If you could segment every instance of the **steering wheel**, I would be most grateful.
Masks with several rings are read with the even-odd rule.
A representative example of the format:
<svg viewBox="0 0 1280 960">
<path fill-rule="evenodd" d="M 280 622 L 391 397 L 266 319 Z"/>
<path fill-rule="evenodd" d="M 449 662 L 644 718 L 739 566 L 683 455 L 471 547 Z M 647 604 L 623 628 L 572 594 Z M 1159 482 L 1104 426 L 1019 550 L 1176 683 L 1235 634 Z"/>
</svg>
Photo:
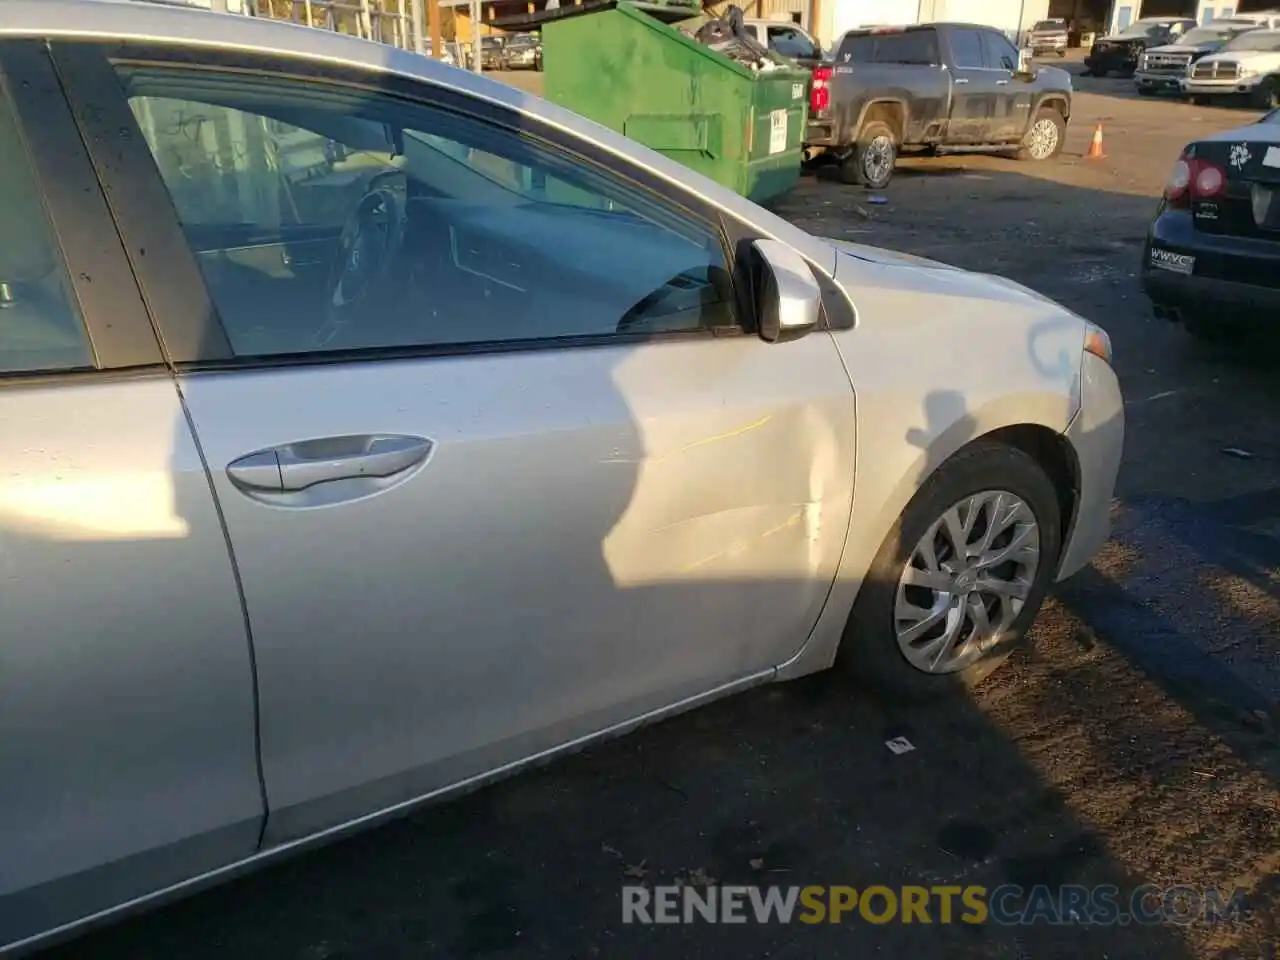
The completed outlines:
<svg viewBox="0 0 1280 960">
<path fill-rule="evenodd" d="M 330 271 L 325 321 L 313 336 L 313 345 L 319 349 L 328 346 L 376 300 L 390 269 L 397 261 L 403 247 L 407 212 L 407 184 L 403 175 L 396 171 L 379 175 L 370 181 L 366 191 L 345 222 Z"/>
</svg>

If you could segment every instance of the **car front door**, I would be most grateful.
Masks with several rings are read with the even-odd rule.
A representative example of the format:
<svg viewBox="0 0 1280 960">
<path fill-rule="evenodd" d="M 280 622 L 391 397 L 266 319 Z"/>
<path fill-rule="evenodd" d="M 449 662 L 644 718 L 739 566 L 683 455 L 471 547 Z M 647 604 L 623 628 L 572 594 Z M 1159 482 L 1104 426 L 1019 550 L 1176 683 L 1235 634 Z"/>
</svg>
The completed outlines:
<svg viewBox="0 0 1280 960">
<path fill-rule="evenodd" d="M 274 197 L 285 222 L 342 234 L 323 284 L 298 276 L 290 263 L 199 251 L 202 276 L 162 318 L 166 342 L 192 345 L 175 365 L 237 556 L 254 642 L 260 687 L 262 763 L 271 812 L 266 841 L 281 841 L 451 786 L 585 736 L 731 685 L 762 679 L 803 644 L 833 580 L 850 509 L 852 388 L 826 332 L 771 346 L 749 333 L 754 317 L 719 213 L 688 192 L 522 114 L 440 89 L 308 65 L 309 82 L 276 75 L 280 61 L 202 54 L 202 67 L 170 65 L 171 50 L 125 49 L 98 60 L 71 48 L 60 53 L 79 110 L 129 163 L 115 165 L 126 235 L 145 234 L 155 255 L 136 258 L 144 289 L 193 274 L 184 204 L 150 162 L 191 142 L 190 122 L 121 136 L 158 99 L 218 133 L 216 152 L 235 162 L 194 171 L 204 203 L 227 197 L 230 223 L 249 215 L 247 197 Z M 300 130 L 345 143 L 350 156 L 319 177 L 333 188 L 303 195 L 272 161 L 257 132 L 285 119 Z M 338 185 L 355 169 L 377 171 L 352 198 Z"/>
<path fill-rule="evenodd" d="M 992 104 L 993 115 L 987 138 L 991 142 L 1013 142 L 1021 139 L 1028 125 L 1032 99 L 1029 85 L 1016 78 L 1020 54 L 1004 36 L 993 30 L 983 30 L 981 34 L 985 67 L 993 78 L 996 92 Z"/>
<path fill-rule="evenodd" d="M 946 140 L 952 143 L 989 143 L 995 120 L 997 102 L 1002 99 L 1004 88 L 1000 83 L 1001 75 L 987 67 L 981 30 L 968 28 L 950 28 L 945 33 L 951 55 L 952 100 Z"/>
<path fill-rule="evenodd" d="M 74 121 L 43 46 L 7 41 L 0 46 L 0 462 L 0 718 L 0 949 L 247 857 L 255 851 L 265 815 L 256 758 L 254 684 L 250 647 L 233 565 L 202 458 Z"/>
</svg>

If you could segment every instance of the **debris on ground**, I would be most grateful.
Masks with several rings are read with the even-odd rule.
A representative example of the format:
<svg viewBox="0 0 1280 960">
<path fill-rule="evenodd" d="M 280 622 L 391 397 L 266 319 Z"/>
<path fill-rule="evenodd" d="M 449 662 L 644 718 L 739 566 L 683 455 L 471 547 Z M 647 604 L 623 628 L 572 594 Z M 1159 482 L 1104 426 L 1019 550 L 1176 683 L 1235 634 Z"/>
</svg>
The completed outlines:
<svg viewBox="0 0 1280 960">
<path fill-rule="evenodd" d="M 697 868 L 690 872 L 688 881 L 690 885 L 697 887 L 707 887 L 714 886 L 716 882 L 703 868 Z"/>
<path fill-rule="evenodd" d="M 901 755 L 916 749 L 912 743 L 905 737 L 896 737 L 884 742 L 889 750 L 896 755 Z"/>
</svg>

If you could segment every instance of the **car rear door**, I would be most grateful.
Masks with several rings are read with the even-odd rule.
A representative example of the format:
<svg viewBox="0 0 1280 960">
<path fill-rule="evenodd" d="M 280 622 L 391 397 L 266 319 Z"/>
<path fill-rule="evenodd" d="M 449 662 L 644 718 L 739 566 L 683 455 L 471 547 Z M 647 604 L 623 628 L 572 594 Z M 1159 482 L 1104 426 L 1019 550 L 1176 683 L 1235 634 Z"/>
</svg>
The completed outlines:
<svg viewBox="0 0 1280 960">
<path fill-rule="evenodd" d="M 942 32 L 950 51 L 952 94 L 946 141 L 950 143 L 989 143 L 994 128 L 997 102 L 1004 97 L 1004 86 L 999 84 L 1001 74 L 987 67 L 982 31 L 974 28 L 951 27 Z"/>
<path fill-rule="evenodd" d="M 233 564 L 199 449 L 73 119 L 42 44 L 6 41 L 0 44 L 0 457 L 0 606 L 0 822 L 0 948 L 249 857 L 255 850 L 265 814 L 256 759 L 254 682 L 251 652 Z"/>
<path fill-rule="evenodd" d="M 992 105 L 993 113 L 991 125 L 987 136 L 991 142 L 1013 142 L 1021 139 L 1028 126 L 1032 98 L 1029 85 L 1015 79 L 1020 54 L 1003 35 L 993 30 L 983 30 L 982 35 L 984 65 L 994 81 L 995 93 Z"/>
<path fill-rule="evenodd" d="M 144 290 L 171 291 L 160 318 L 181 384 L 234 546 L 254 636 L 262 715 L 262 761 L 270 809 L 268 844 L 401 804 L 693 698 L 763 678 L 805 642 L 834 577 L 851 501 L 853 408 L 850 384 L 827 333 L 772 346 L 749 334 L 752 317 L 720 215 L 695 194 L 617 160 L 528 116 L 448 90 L 306 62 L 304 71 L 269 58 L 202 52 L 198 68 L 172 48 L 96 51 L 58 50 L 79 113 L 96 123 L 92 149 L 132 158 L 109 184 L 126 218 Z M 229 132 L 220 143 L 247 195 L 279 174 L 247 133 L 277 119 L 347 142 L 360 162 L 380 170 L 369 195 L 337 213 L 346 237 L 324 286 L 301 282 L 287 262 L 196 266 L 164 181 L 150 170 L 149 153 L 181 148 L 182 127 L 135 135 L 133 114 L 155 97 L 183 103 L 184 114 Z M 316 196 L 287 210 L 299 223 L 333 224 L 333 204 Z M 220 197 L 228 172 L 206 167 L 203 193 Z M 279 284 L 280 295 L 255 304 L 244 284 Z"/>
</svg>

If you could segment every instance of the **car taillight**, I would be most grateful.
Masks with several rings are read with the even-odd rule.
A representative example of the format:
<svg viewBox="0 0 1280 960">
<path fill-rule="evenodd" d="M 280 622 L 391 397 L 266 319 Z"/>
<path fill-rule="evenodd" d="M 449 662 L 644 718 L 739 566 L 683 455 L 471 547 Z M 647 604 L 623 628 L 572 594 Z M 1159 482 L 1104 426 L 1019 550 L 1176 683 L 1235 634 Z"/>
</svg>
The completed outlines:
<svg viewBox="0 0 1280 960">
<path fill-rule="evenodd" d="M 1175 164 L 1164 192 L 1167 205 L 1174 208 L 1189 208 L 1193 199 L 1213 199 L 1221 196 L 1226 190 L 1226 173 L 1220 166 L 1197 158 L 1183 155 Z"/>
<path fill-rule="evenodd" d="M 812 76 L 810 107 L 810 114 L 818 114 L 828 109 L 830 105 L 830 82 L 832 74 L 832 67 L 819 66 L 814 68 Z"/>
</svg>

